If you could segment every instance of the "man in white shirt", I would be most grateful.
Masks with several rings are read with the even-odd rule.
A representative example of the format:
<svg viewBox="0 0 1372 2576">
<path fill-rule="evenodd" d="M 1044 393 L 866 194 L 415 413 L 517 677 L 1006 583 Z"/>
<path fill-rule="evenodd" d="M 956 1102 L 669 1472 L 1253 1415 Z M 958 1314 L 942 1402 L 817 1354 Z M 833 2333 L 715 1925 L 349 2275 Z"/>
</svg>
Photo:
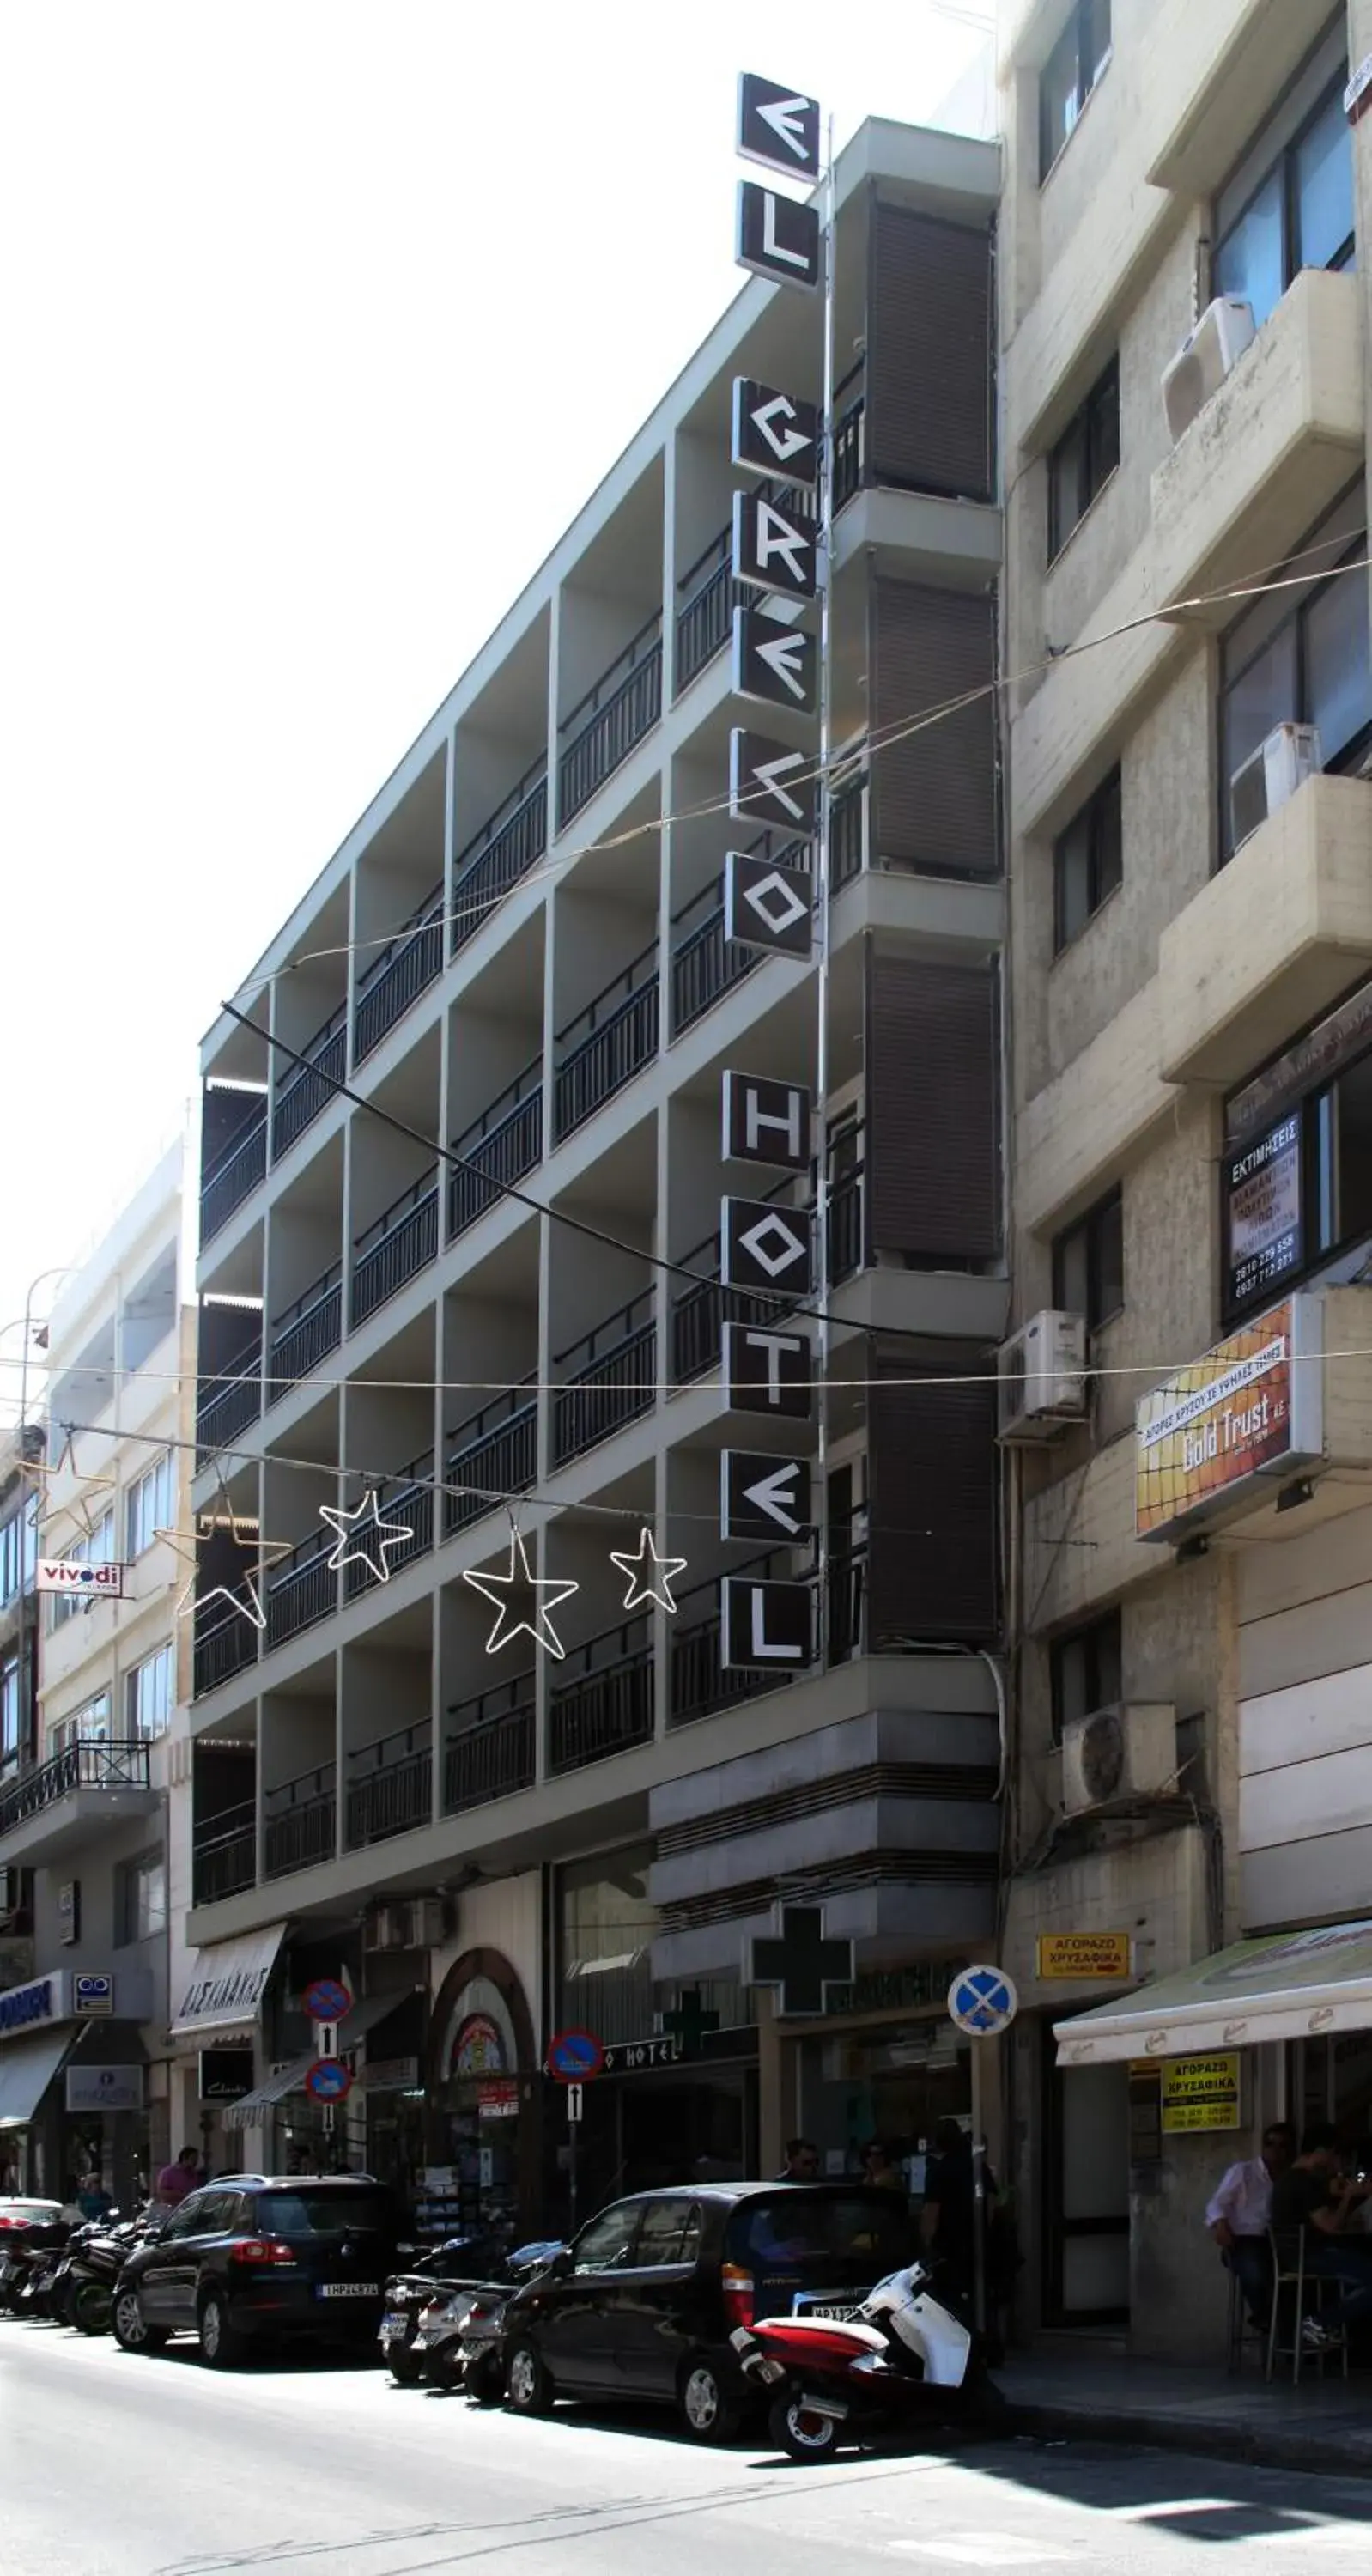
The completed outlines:
<svg viewBox="0 0 1372 2576">
<path fill-rule="evenodd" d="M 1256 2324 L 1264 2324 L 1269 2300 L 1270 2258 L 1268 2238 L 1274 2182 L 1290 2168 L 1296 2149 L 1296 2134 L 1290 2122 L 1275 2122 L 1264 2131 L 1260 2156 L 1236 2162 L 1227 2169 L 1206 2207 L 1205 2220 L 1227 2264 L 1238 2276 L 1249 2312 Z"/>
</svg>

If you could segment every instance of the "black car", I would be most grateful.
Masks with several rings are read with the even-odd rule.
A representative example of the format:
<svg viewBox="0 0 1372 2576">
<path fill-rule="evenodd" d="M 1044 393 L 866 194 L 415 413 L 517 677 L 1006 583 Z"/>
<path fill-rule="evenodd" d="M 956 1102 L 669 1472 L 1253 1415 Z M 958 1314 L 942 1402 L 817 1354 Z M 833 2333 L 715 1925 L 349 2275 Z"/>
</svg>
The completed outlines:
<svg viewBox="0 0 1372 2576">
<path fill-rule="evenodd" d="M 912 2258 L 913 2232 L 904 2197 L 888 2189 L 860 2184 L 734 2183 L 651 2191 L 616 2203 L 591 2220 L 545 2272 L 512 2298 L 505 2315 L 504 2349 L 509 2406 L 525 2415 L 546 2411 L 557 2396 L 620 2398 L 676 2406 L 687 2431 L 699 2441 L 726 2441 L 737 2428 L 751 2397 L 727 2338 L 735 2328 L 772 2314 L 851 2315 L 873 2283 Z"/>
<path fill-rule="evenodd" d="M 113 2333 L 125 2351 L 159 2350 L 176 2331 L 197 2333 L 202 2361 L 216 2367 L 233 2366 L 253 2340 L 286 2336 L 375 2347 L 384 2287 L 397 2251 L 401 2215 L 390 2192 L 379 2183 L 357 2176 L 322 2178 L 236 2176 L 221 2179 L 185 2198 L 154 2238 L 134 2254 L 119 2276 L 113 2307 Z"/>
</svg>

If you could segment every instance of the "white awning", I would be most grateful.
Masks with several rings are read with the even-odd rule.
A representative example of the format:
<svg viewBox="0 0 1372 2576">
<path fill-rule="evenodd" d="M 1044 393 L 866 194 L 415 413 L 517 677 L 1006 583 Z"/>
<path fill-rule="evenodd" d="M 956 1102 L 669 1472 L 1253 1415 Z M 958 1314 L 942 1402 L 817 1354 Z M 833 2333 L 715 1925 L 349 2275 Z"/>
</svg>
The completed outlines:
<svg viewBox="0 0 1372 2576">
<path fill-rule="evenodd" d="M 1059 2068 L 1211 2052 L 1275 2041 L 1372 2029 L 1372 1920 L 1361 1921 L 1241 1941 L 1173 1977 L 1054 2025 Z"/>
<path fill-rule="evenodd" d="M 0 2054 L 0 2132 L 27 2126 L 32 2120 L 43 2097 L 64 2064 L 80 2033 L 66 2026 L 59 2030 L 49 2030 L 9 2045 Z"/>
<path fill-rule="evenodd" d="M 283 1921 L 198 1951 L 180 2007 L 170 2026 L 172 2038 L 217 2036 L 234 2027 L 249 2027 L 259 2020 L 265 1991 L 287 1928 Z"/>
</svg>

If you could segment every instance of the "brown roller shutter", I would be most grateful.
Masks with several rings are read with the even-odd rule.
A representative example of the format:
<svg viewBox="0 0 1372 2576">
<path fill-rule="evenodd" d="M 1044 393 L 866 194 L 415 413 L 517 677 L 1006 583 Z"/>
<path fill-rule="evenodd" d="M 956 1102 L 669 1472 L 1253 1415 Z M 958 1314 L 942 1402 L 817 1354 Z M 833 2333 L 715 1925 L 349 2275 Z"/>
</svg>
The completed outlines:
<svg viewBox="0 0 1372 2576">
<path fill-rule="evenodd" d="M 994 1259 L 1000 1248 L 998 980 L 994 968 L 945 964 L 880 951 L 870 945 L 867 960 L 867 1082 L 865 1155 L 869 1237 L 872 1252 L 954 1262 Z"/>
<path fill-rule="evenodd" d="M 937 1365 L 950 1374 L 935 1378 L 918 1345 L 898 1354 L 882 1344 L 869 1397 L 869 1549 L 868 1648 L 875 1653 L 921 1642 L 990 1645 L 998 1635 L 998 1453 L 995 1440 L 994 1355 L 977 1345 L 941 1346 Z M 919 1384 L 882 1383 L 891 1377 L 921 1379 Z"/>
<path fill-rule="evenodd" d="M 871 843 L 873 863 L 896 862 L 934 873 L 989 879 L 999 873 L 995 760 L 995 608 L 993 596 L 942 590 L 914 583 L 877 578 L 869 593 L 869 699 L 872 751 Z M 935 712 L 970 692 L 972 702 L 944 715 Z"/>
<path fill-rule="evenodd" d="M 865 443 L 867 479 L 876 483 L 988 502 L 993 493 L 991 358 L 991 243 L 989 234 L 876 199 L 870 209 Z"/>
</svg>

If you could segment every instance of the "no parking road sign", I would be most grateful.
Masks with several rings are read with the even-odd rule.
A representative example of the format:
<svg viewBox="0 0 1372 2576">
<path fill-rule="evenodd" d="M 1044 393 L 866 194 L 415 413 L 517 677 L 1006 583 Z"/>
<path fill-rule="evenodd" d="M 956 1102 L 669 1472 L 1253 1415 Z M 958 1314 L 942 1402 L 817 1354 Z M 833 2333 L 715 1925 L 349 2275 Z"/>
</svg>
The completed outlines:
<svg viewBox="0 0 1372 2576">
<path fill-rule="evenodd" d="M 948 1992 L 947 2006 L 951 2019 L 960 2030 L 976 2039 L 997 2036 L 1011 2024 L 1018 2009 L 1018 1996 L 1013 1980 L 1002 1969 L 974 1963 L 953 1979 Z"/>
<path fill-rule="evenodd" d="M 336 2058 L 319 2058 L 308 2070 L 304 2079 L 305 2090 L 315 2099 L 329 2104 L 344 2100 L 352 2087 L 353 2078 L 346 2064 Z"/>
<path fill-rule="evenodd" d="M 596 2035 L 580 2030 L 567 2030 L 554 2035 L 549 2044 L 546 2059 L 547 2072 L 555 2079 L 565 2084 L 573 2084 L 598 2075 L 604 2065 L 604 2047 Z"/>
</svg>

